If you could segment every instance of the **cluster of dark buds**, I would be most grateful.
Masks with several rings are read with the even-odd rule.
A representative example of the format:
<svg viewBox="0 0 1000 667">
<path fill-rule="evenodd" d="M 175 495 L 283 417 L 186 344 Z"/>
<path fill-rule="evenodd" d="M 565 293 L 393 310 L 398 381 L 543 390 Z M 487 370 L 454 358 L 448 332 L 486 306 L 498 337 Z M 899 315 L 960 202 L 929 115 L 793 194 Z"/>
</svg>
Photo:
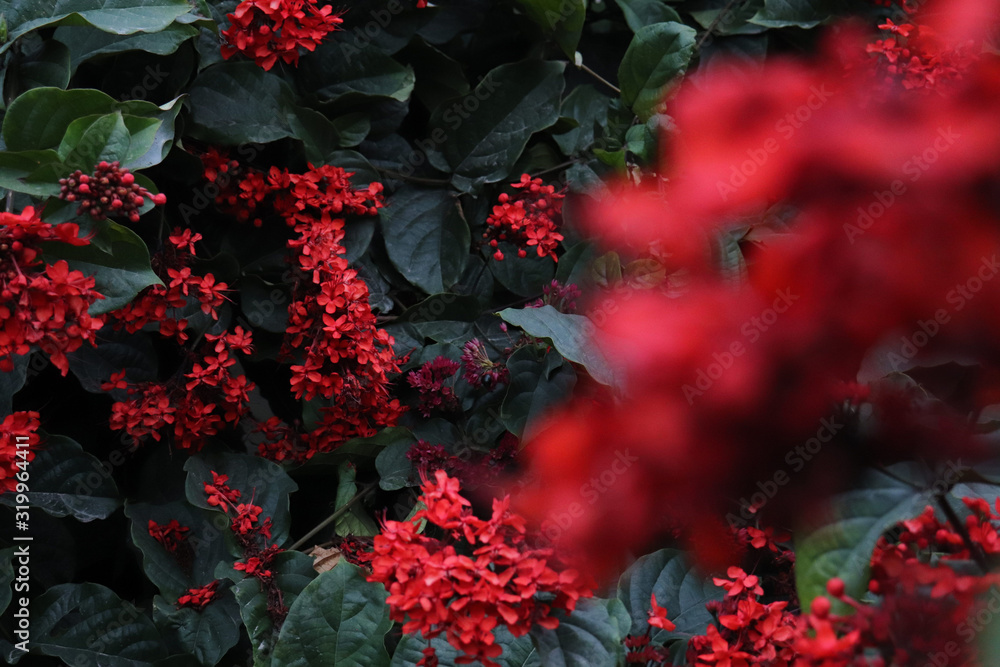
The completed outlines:
<svg viewBox="0 0 1000 667">
<path fill-rule="evenodd" d="M 118 161 L 110 163 L 102 161 L 96 165 L 94 173 L 90 175 L 78 170 L 66 178 L 60 179 L 61 189 L 60 198 L 71 202 L 79 202 L 77 214 L 87 213 L 96 220 L 111 216 L 127 216 L 130 221 L 137 222 L 140 216 L 139 210 L 148 197 L 156 205 L 164 205 L 167 197 L 162 193 L 154 194 L 135 182 L 135 176 L 127 169 L 121 168 Z"/>
</svg>

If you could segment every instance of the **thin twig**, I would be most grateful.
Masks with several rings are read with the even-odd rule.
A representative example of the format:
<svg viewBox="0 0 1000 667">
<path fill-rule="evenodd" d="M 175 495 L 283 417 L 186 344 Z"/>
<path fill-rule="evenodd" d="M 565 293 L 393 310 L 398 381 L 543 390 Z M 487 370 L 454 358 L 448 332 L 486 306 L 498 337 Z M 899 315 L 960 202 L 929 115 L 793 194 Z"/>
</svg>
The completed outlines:
<svg viewBox="0 0 1000 667">
<path fill-rule="evenodd" d="M 581 63 L 578 67 L 584 71 L 591 75 L 604 84 L 610 88 L 615 91 L 616 94 L 621 94 L 621 90 L 616 86 L 598 74 L 586 65 Z"/>
<path fill-rule="evenodd" d="M 737 0 L 729 0 L 729 1 L 709 25 L 704 34 L 700 37 L 695 46 L 695 50 L 699 51 L 704 43 L 712 33 L 729 13 L 732 8 L 736 4 Z"/>
<path fill-rule="evenodd" d="M 324 528 L 342 516 L 359 500 L 369 493 L 375 488 L 375 484 L 370 484 L 360 491 L 344 505 L 338 509 L 289 547 L 289 550 L 295 550 L 304 544 L 311 538 Z"/>
<path fill-rule="evenodd" d="M 573 165 L 577 163 L 577 160 L 570 160 L 544 170 L 532 174 L 533 177 L 539 177 L 546 174 L 559 171 L 565 168 Z"/>
</svg>

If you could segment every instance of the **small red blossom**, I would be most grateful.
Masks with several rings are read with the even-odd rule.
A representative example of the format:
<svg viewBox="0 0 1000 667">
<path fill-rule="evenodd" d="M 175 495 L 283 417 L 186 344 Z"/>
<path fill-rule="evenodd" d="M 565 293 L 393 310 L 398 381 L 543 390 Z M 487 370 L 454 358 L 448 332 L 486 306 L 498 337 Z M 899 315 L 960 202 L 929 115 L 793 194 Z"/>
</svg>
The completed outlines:
<svg viewBox="0 0 1000 667">
<path fill-rule="evenodd" d="M 192 608 L 198 611 L 202 610 L 206 606 L 215 599 L 217 595 L 217 591 L 220 581 L 216 580 L 199 588 L 188 589 L 187 593 L 179 597 L 176 605 L 178 609 L 185 608 Z"/>
<path fill-rule="evenodd" d="M 500 241 L 507 241 L 517 246 L 519 257 L 526 257 L 528 249 L 534 246 L 538 257 L 548 256 L 558 261 L 555 251 L 564 237 L 557 231 L 561 217 L 563 194 L 557 193 L 553 185 L 544 185 L 540 178 L 532 179 L 529 174 L 522 174 L 520 181 L 511 185 L 518 190 L 513 196 L 502 192 L 487 221 L 487 229 L 482 236 L 495 251 L 493 256 L 498 262 L 505 257 L 498 247 Z"/>
<path fill-rule="evenodd" d="M 651 608 L 648 614 L 648 622 L 650 626 L 669 631 L 676 630 L 676 625 L 667 618 L 667 609 L 658 605 L 654 593 L 651 597 Z"/>
</svg>

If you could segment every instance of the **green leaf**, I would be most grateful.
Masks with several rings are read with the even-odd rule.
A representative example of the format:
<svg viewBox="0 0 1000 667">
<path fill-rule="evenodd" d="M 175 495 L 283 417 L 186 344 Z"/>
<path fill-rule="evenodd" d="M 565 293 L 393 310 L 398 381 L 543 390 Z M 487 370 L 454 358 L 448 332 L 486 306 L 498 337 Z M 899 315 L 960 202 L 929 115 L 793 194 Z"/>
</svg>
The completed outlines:
<svg viewBox="0 0 1000 667">
<path fill-rule="evenodd" d="M 628 614 L 623 612 L 619 600 L 581 599 L 572 613 L 567 616 L 559 610 L 556 615 L 560 621 L 559 626 L 552 631 L 536 626 L 530 631 L 537 649 L 541 664 L 547 667 L 616 667 L 624 658 L 624 648 L 621 642 L 628 633 Z"/>
<path fill-rule="evenodd" d="M 406 429 L 393 429 L 393 439 L 376 457 L 376 468 L 380 477 L 379 484 L 383 490 L 390 491 L 401 489 L 407 486 L 414 486 L 419 485 L 412 462 L 405 456 L 411 446 L 417 442 L 417 438 Z"/>
<path fill-rule="evenodd" d="M 674 22 L 682 22 L 677 11 L 660 0 L 615 0 L 625 16 L 626 23 L 633 32 L 637 32 L 644 27 L 655 23 Z"/>
<path fill-rule="evenodd" d="M 206 141 L 228 144 L 255 143 L 266 143 L 294 135 L 288 116 L 294 112 L 293 94 L 288 84 L 275 74 L 266 72 L 251 62 L 227 62 L 205 69 L 193 83 L 190 92 L 191 117 L 194 124 L 193 131 L 197 137 Z"/>
<path fill-rule="evenodd" d="M 447 191 L 404 186 L 392 195 L 381 216 L 381 224 L 387 252 L 391 261 L 407 280 L 429 294 L 441 293 L 452 287 L 461 275 L 468 255 L 471 238 L 469 228 L 459 212 L 456 199 Z"/>
<path fill-rule="evenodd" d="M 553 138 L 566 156 L 572 156 L 588 149 L 594 142 L 596 134 L 595 129 L 606 125 L 609 99 L 589 83 L 577 87 L 563 100 L 560 112 L 561 117 L 573 119 L 579 125 L 563 133 L 554 135 Z"/>
<path fill-rule="evenodd" d="M 490 71 L 470 95 L 445 103 L 435 111 L 431 122 L 434 129 L 430 138 L 440 146 L 444 158 L 454 172 L 453 184 L 461 190 L 470 191 L 484 184 L 498 182 L 508 177 L 532 134 L 553 125 L 558 118 L 559 101 L 564 87 L 564 63 L 537 61 L 522 62 L 502 65 Z"/>
<path fill-rule="evenodd" d="M 511 378 L 500 411 L 500 420 L 507 429 L 518 437 L 522 437 L 528 425 L 534 423 L 550 408 L 566 400 L 571 394 L 576 382 L 576 374 L 571 367 L 564 365 L 559 354 L 551 352 L 542 359 L 538 359 L 536 350 L 524 346 L 513 353 L 506 364 Z"/>
<path fill-rule="evenodd" d="M 160 596 L 153 597 L 153 614 L 154 622 L 171 642 L 186 653 L 195 657 L 200 664 L 209 667 L 217 664 L 228 651 L 239 642 L 240 634 L 239 606 L 233 594 L 221 592 L 207 606 L 200 610 L 189 608 L 177 609 L 173 603 Z"/>
<path fill-rule="evenodd" d="M 248 633 L 253 653 L 254 667 L 269 667 L 272 663 L 272 654 L 277 637 L 270 617 L 267 611 L 268 602 L 266 592 L 262 591 L 259 580 L 252 577 L 244 577 L 243 573 L 232 569 L 228 564 L 221 564 L 216 573 L 218 577 L 228 577 L 237 582 L 233 589 L 240 608 L 240 613 Z M 282 602 L 291 609 L 298 596 L 316 577 L 312 557 L 296 551 L 284 551 L 275 556 L 271 566 L 274 580 L 282 593 Z M 282 664 L 275 662 L 275 667 L 286 667 Z"/>
<path fill-rule="evenodd" d="M 61 659 L 68 665 L 97 664 L 108 667 L 151 667 L 168 653 L 163 640 L 153 623 L 142 611 L 129 602 L 121 600 L 113 591 L 101 585 L 92 583 L 55 585 L 33 600 L 31 606 L 31 649 Z"/>
<path fill-rule="evenodd" d="M 288 323 L 288 307 L 291 302 L 290 287 L 284 284 L 270 283 L 255 275 L 248 275 L 240 281 L 240 302 L 242 311 L 253 326 L 274 333 L 284 333 Z"/>
<path fill-rule="evenodd" d="M 517 0 L 528 16 L 548 34 L 552 35 L 562 50 L 571 60 L 574 58 L 581 35 L 586 16 L 586 0 Z"/>
<path fill-rule="evenodd" d="M 365 512 L 358 501 L 347 512 L 335 521 L 335 533 L 340 536 L 349 536 L 349 535 L 370 537 L 378 534 L 379 530 L 374 521 Z M 335 510 L 340 510 L 358 494 L 358 488 L 356 482 L 356 465 L 349 461 L 345 461 L 338 467 L 338 481 L 335 502 Z"/>
<path fill-rule="evenodd" d="M 341 116 L 331 121 L 321 113 L 310 109 L 298 108 L 294 113 L 289 115 L 289 122 L 295 137 L 303 142 L 307 160 L 317 164 L 324 163 L 327 155 L 339 149 L 356 145 L 363 141 L 371 129 L 370 120 L 364 114 L 354 113 Z"/>
<path fill-rule="evenodd" d="M 154 505 L 143 503 L 126 503 L 125 514 L 131 521 L 131 539 L 143 556 L 143 569 L 149 579 L 167 599 L 173 602 L 190 588 L 203 586 L 215 579 L 215 571 L 219 563 L 228 557 L 223 535 L 229 530 L 229 519 L 220 513 L 195 508 L 184 502 L 177 501 L 162 505 Z M 171 554 L 149 534 L 149 521 L 153 520 L 160 525 L 167 525 L 173 519 L 190 529 L 177 554 Z"/>
<path fill-rule="evenodd" d="M 105 393 L 101 388 L 101 384 L 108 381 L 112 373 L 126 370 L 126 376 L 130 383 L 135 384 L 156 379 L 158 361 L 153 344 L 149 338 L 143 335 L 129 334 L 124 331 L 101 331 L 96 348 L 86 345 L 67 355 L 70 369 L 77 378 L 85 391 L 96 393 Z"/>
<path fill-rule="evenodd" d="M 47 40 L 43 42 L 42 47 L 19 62 L 16 75 L 21 90 L 42 87 L 50 87 L 65 88 L 70 82 L 70 53 L 65 45 L 55 40 Z"/>
<path fill-rule="evenodd" d="M 324 101 L 331 101 L 349 94 L 366 97 L 388 98 L 404 102 L 408 100 L 413 90 L 415 81 L 413 69 L 398 62 L 378 49 L 370 46 L 353 53 L 351 58 L 344 57 L 341 44 L 335 40 L 328 40 L 319 46 L 314 52 L 303 57 L 296 71 L 296 82 L 299 90 L 308 91 Z"/>
<path fill-rule="evenodd" d="M 882 471 L 870 471 L 861 488 L 834 497 L 825 515 L 813 521 L 796 541 L 796 585 L 802 609 L 808 608 L 814 598 L 824 594 L 827 580 L 838 577 L 845 581 L 847 594 L 857 599 L 867 590 L 871 557 L 878 538 L 899 521 L 916 517 L 931 500 L 931 494 Z"/>
<path fill-rule="evenodd" d="M 117 487 L 110 475 L 111 466 L 83 450 L 80 444 L 67 436 L 51 435 L 44 439 L 44 446 L 37 448 L 34 460 L 27 466 L 30 477 L 28 498 L 30 506 L 37 507 L 56 517 L 72 516 L 79 521 L 88 522 L 109 517 L 120 504 Z M 16 497 L 12 494 L 2 494 L 0 502 L 9 506 L 14 506 Z"/>
<path fill-rule="evenodd" d="M 815 27 L 832 16 L 843 4 L 841 0 L 764 0 L 764 6 L 756 15 L 749 19 L 750 23 L 768 28 L 776 28 L 795 27 L 809 29 Z"/>
<path fill-rule="evenodd" d="M 248 502 L 252 498 L 254 504 L 262 508 L 262 517 L 272 519 L 272 542 L 279 546 L 287 540 L 290 525 L 289 494 L 297 490 L 297 485 L 279 465 L 256 456 L 226 452 L 204 451 L 185 462 L 184 469 L 188 472 L 185 491 L 188 502 L 204 509 L 216 509 L 208 504 L 203 485 L 212 481 L 211 471 L 229 476 L 228 486 L 241 492 L 241 502 Z"/>
<path fill-rule="evenodd" d="M 100 117 L 110 114 L 121 114 L 127 127 L 133 128 L 138 137 L 136 146 L 150 146 L 143 154 L 134 156 L 129 153 L 133 132 L 128 132 L 129 141 L 114 149 L 116 158 L 119 150 L 125 168 L 138 169 L 156 165 L 165 158 L 174 137 L 174 122 L 180 109 L 177 98 L 161 106 L 141 101 L 120 102 L 97 90 L 81 89 L 35 88 L 21 95 L 13 102 L 3 120 L 2 133 L 8 149 L 14 151 L 38 151 L 59 148 L 62 157 L 66 157 L 75 146 L 80 145 L 84 133 Z M 103 125 L 93 129 L 95 133 L 81 150 L 79 158 L 90 158 L 95 151 L 99 154 L 107 147 L 113 134 L 106 129 L 98 132 Z M 127 120 L 131 116 L 155 119 L 161 122 L 151 142 L 146 134 L 150 124 Z M 24 158 L 46 158 L 46 153 L 22 153 Z M 92 170 L 94 161 L 80 169 Z M 116 135 L 116 143 L 125 141 L 120 135 Z"/>
<path fill-rule="evenodd" d="M 70 124 L 60 144 L 58 151 L 63 161 L 70 169 L 79 169 L 88 174 L 97 163 L 103 160 L 110 162 L 126 157 L 130 143 L 130 135 L 120 112 L 101 116 L 87 116 L 79 118 Z"/>
<path fill-rule="evenodd" d="M 273 662 L 284 667 L 308 667 L 319 664 L 336 665 L 340 667 L 376 667 L 389 665 L 389 656 L 384 645 L 384 636 L 392 626 L 388 605 L 384 604 L 388 595 L 381 584 L 367 582 L 364 571 L 342 559 L 334 568 L 321 574 L 307 586 L 295 600 L 281 629 L 274 651 Z"/>
<path fill-rule="evenodd" d="M 143 51 L 159 55 L 168 55 L 173 53 L 186 41 L 198 35 L 198 30 L 195 26 L 173 23 L 161 31 L 150 33 L 141 32 L 128 35 L 116 35 L 89 27 L 65 26 L 57 29 L 54 38 L 68 47 L 70 54 L 70 71 L 75 72 L 81 63 L 100 56 L 133 51 Z"/>
<path fill-rule="evenodd" d="M 548 257 L 540 258 L 533 252 L 522 258 L 518 256 L 517 249 L 512 245 L 506 242 L 500 242 L 499 249 L 504 253 L 504 259 L 498 262 L 491 253 L 487 261 L 490 272 L 503 287 L 520 296 L 526 297 L 541 295 L 544 286 L 550 283 L 555 274 L 556 266 Z"/>
<path fill-rule="evenodd" d="M 38 181 L 30 177 L 44 168 L 48 170 L 59 170 L 62 166 L 57 152 L 53 150 L 32 150 L 17 152 L 0 152 L 0 188 L 39 197 L 57 196 L 61 190 L 56 179 Z M 68 174 L 71 170 L 63 168 L 63 172 Z"/>
<path fill-rule="evenodd" d="M 557 350 L 567 359 L 584 366 L 590 375 L 601 384 L 616 385 L 614 374 L 605 357 L 592 340 L 594 325 L 586 316 L 562 313 L 548 304 L 540 308 L 506 309 L 498 313 L 503 320 L 521 328 L 531 336 L 549 339 Z"/>
<path fill-rule="evenodd" d="M 43 244 L 43 253 L 48 264 L 60 260 L 66 260 L 71 268 L 95 278 L 95 289 L 106 297 L 92 305 L 89 311 L 92 315 L 105 313 L 122 307 L 131 301 L 144 287 L 162 283 L 151 268 L 149 252 L 142 240 L 128 228 L 113 222 L 108 221 L 101 226 L 96 238 L 87 246 L 77 246 L 52 242 Z M 102 251 L 99 246 L 110 248 L 110 252 Z"/>
<path fill-rule="evenodd" d="M 629 567 L 619 580 L 617 597 L 624 605 L 631 617 L 632 634 L 642 634 L 647 627 L 651 630 L 650 638 L 654 644 L 661 644 L 676 639 L 688 640 L 691 636 L 704 634 L 708 625 L 714 621 L 713 616 L 705 607 L 706 602 L 723 599 L 725 591 L 695 569 L 683 552 L 672 549 L 664 549 L 642 557 Z M 673 632 L 649 627 L 647 622 L 651 599 L 654 594 L 659 605 L 666 608 L 668 616 L 677 627 Z"/>
<path fill-rule="evenodd" d="M 685 72 L 694 50 L 696 31 L 682 23 L 668 22 L 653 24 L 642 28 L 636 32 L 619 67 L 618 76 L 622 99 L 644 123 L 655 113 L 671 83 Z"/>
<path fill-rule="evenodd" d="M 6 43 L 0 45 L 0 54 L 4 53 L 20 36 L 42 27 L 62 25 L 89 25 L 106 32 L 121 35 L 139 32 L 156 32 L 164 29 L 176 19 L 190 11 L 191 7 L 186 0 L 75 0 L 71 3 L 64 0 L 12 0 L 4 10 L 8 28 L 8 38 Z"/>
</svg>

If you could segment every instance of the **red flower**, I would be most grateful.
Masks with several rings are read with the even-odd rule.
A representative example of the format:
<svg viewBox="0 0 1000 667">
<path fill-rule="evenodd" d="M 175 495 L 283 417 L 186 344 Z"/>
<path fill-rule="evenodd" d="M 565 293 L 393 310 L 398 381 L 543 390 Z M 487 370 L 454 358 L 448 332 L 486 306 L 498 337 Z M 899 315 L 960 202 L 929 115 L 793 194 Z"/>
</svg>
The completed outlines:
<svg viewBox="0 0 1000 667">
<path fill-rule="evenodd" d="M 225 511 L 228 511 L 228 507 L 234 506 L 236 501 L 240 498 L 240 491 L 232 489 L 227 485 L 228 476 L 224 475 L 220 475 L 211 470 L 213 480 L 211 484 L 207 483 L 204 484 L 204 491 L 207 497 L 207 504 L 219 507 Z"/>
<path fill-rule="evenodd" d="M 538 257 L 549 256 L 558 261 L 555 250 L 564 237 L 557 231 L 564 195 L 555 191 L 555 186 L 545 185 L 540 178 L 533 179 L 527 174 L 522 174 L 520 182 L 511 185 L 519 190 L 513 197 L 503 192 L 487 221 L 487 231 L 483 233 L 483 238 L 489 240 L 489 245 L 495 249 L 494 257 L 498 262 L 504 258 L 503 254 L 498 248 L 499 241 L 507 241 L 519 247 L 518 253 L 521 258 L 527 256 L 527 248 L 535 246 Z"/>
<path fill-rule="evenodd" d="M 32 411 L 26 412 L 15 412 L 5 417 L 0 427 L 0 494 L 15 491 L 17 484 L 17 473 L 27 471 L 28 465 L 33 459 L 40 440 L 37 431 L 39 427 L 39 413 Z"/>
<path fill-rule="evenodd" d="M 523 518 L 509 511 L 509 499 L 495 500 L 491 519 L 482 521 L 471 514 L 469 501 L 460 495 L 459 482 L 442 471 L 436 471 L 434 478 L 424 482 L 420 499 L 426 507 L 407 522 L 386 521 L 375 540 L 369 580 L 383 583 L 389 593 L 388 601 L 394 621 L 404 622 L 403 633 L 420 632 L 429 639 L 444 633 L 449 643 L 463 653 L 456 661 L 463 664 L 479 660 L 485 667 L 493 667 L 502 650 L 496 643 L 493 631 L 500 624 L 506 625 L 514 636 L 522 636 L 535 624 L 548 628 L 558 627 L 558 619 L 551 615 L 553 607 L 571 612 L 579 598 L 593 594 L 576 571 L 554 569 L 551 550 L 527 547 Z M 425 520 L 444 530 L 451 539 L 443 542 L 417 533 L 417 524 Z M 541 592 L 554 595 L 545 603 L 535 596 Z"/>
<path fill-rule="evenodd" d="M 659 606 L 656 601 L 654 593 L 651 597 L 651 608 L 648 614 L 648 621 L 649 625 L 663 630 L 672 631 L 676 629 L 676 625 L 668 619 L 666 608 Z"/>
<path fill-rule="evenodd" d="M 215 599 L 220 581 L 216 580 L 199 588 L 195 588 L 189 589 L 187 593 L 179 597 L 176 605 L 178 609 L 187 607 L 200 611 L 211 602 Z"/>
<path fill-rule="evenodd" d="M 318 7 L 314 0 L 243 0 L 228 17 L 230 24 L 229 28 L 221 33 L 225 41 L 221 49 L 224 58 L 229 59 L 238 52 L 252 58 L 263 70 L 270 70 L 279 58 L 287 64 L 298 65 L 300 47 L 312 52 L 330 31 L 336 30 L 343 20 L 333 12 L 331 6 Z"/>
<path fill-rule="evenodd" d="M 418 390 L 420 399 L 419 410 L 424 417 L 430 417 L 434 411 L 453 412 L 460 408 L 457 397 L 452 387 L 443 385 L 445 381 L 456 373 L 462 366 L 457 362 L 439 356 L 433 360 L 425 363 L 418 369 L 409 373 L 407 379 L 410 386 Z"/>
<path fill-rule="evenodd" d="M 165 525 L 159 525 L 154 520 L 150 519 L 148 523 L 148 533 L 158 542 L 162 545 L 167 552 L 175 554 L 179 545 L 185 541 L 189 528 L 181 525 L 176 519 L 172 519 Z"/>
</svg>

